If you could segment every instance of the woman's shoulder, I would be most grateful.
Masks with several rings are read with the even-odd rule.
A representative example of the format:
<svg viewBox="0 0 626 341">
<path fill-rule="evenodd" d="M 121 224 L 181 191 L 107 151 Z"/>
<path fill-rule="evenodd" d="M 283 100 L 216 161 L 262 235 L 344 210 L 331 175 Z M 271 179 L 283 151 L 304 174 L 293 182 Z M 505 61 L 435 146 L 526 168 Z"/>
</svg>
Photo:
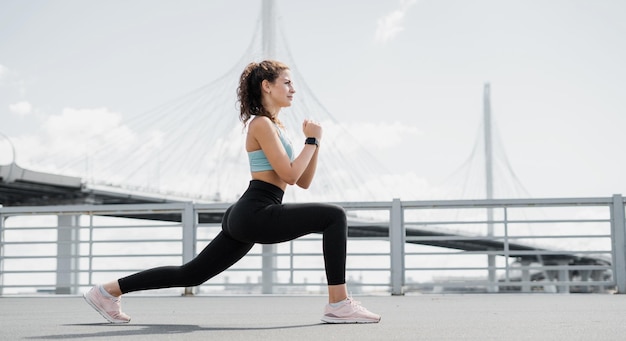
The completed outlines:
<svg viewBox="0 0 626 341">
<path fill-rule="evenodd" d="M 248 131 L 251 132 L 258 130 L 264 130 L 268 129 L 270 130 L 274 130 L 274 124 L 268 117 L 264 116 L 255 116 L 248 124 Z"/>
</svg>

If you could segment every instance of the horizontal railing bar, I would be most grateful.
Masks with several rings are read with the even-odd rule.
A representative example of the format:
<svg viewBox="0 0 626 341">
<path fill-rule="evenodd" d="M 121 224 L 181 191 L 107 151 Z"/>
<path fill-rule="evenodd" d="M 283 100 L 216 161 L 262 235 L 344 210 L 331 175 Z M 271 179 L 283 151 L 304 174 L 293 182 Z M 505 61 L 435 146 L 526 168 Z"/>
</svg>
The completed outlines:
<svg viewBox="0 0 626 341">
<path fill-rule="evenodd" d="M 149 254 L 101 254 L 87 255 L 85 254 L 81 255 L 67 256 L 45 255 L 37 255 L 15 256 L 6 256 L 0 257 L 0 259 L 8 260 L 23 259 L 75 259 L 80 260 L 92 258 L 112 258 L 127 257 L 131 258 L 154 257 L 181 257 L 183 253 L 171 254 L 166 254 L 162 253 L 154 254 Z"/>
<path fill-rule="evenodd" d="M 25 259 L 87 259 L 91 258 L 95 259 L 100 258 L 132 258 L 155 257 L 181 257 L 183 253 L 173 253 L 169 254 L 163 253 L 156 253 L 154 254 L 148 253 L 142 254 L 93 254 L 91 255 L 83 254 L 72 256 L 42 255 L 9 256 L 2 256 L 0 259 L 8 260 Z M 297 253 L 293 254 L 287 253 L 272 253 L 269 255 L 280 257 L 278 258 L 292 257 L 295 259 L 302 257 L 323 256 L 323 253 Z M 389 253 L 349 253 L 348 256 L 389 256 Z M 256 253 L 250 253 L 245 256 L 248 257 L 260 257 L 268 254 Z"/>
<path fill-rule="evenodd" d="M 500 282 L 478 281 L 459 281 L 452 279 L 448 282 L 434 282 L 412 283 L 407 283 L 405 287 L 410 288 L 444 287 L 454 287 L 475 285 L 486 286 L 532 286 L 530 287 L 545 286 L 605 286 L 614 285 L 614 283 L 609 281 L 595 281 L 591 282 L 581 281 L 565 281 L 561 282 L 543 281 Z"/>
<path fill-rule="evenodd" d="M 115 240 L 79 241 L 16 241 L 4 242 L 0 243 L 0 245 L 26 245 L 30 244 L 35 245 L 46 245 L 50 244 L 59 245 L 82 245 L 95 244 L 93 245 L 102 244 L 127 243 L 138 243 L 138 244 L 159 242 L 160 243 L 181 243 L 181 239 L 148 239 L 134 240 Z"/>
<path fill-rule="evenodd" d="M 341 206 L 348 211 L 353 210 L 387 210 L 391 209 L 391 202 L 387 201 L 382 202 L 334 202 L 332 203 Z"/>
<path fill-rule="evenodd" d="M 452 221 L 407 221 L 404 223 L 408 226 L 416 225 L 423 226 L 436 225 L 434 226 L 451 225 L 477 225 L 494 224 L 498 225 L 509 224 L 526 224 L 549 223 L 607 223 L 611 221 L 608 219 L 555 219 L 551 220 L 474 220 Z"/>
<path fill-rule="evenodd" d="M 108 214 L 131 213 L 153 214 L 174 213 L 180 213 L 185 209 L 186 203 L 163 203 L 161 204 L 122 204 L 100 205 L 80 205 L 38 206 L 16 206 L 2 207 L 2 213 L 6 215 L 38 215 L 42 214 L 57 215 L 88 215 L 92 213 Z"/>
<path fill-rule="evenodd" d="M 404 238 L 408 241 L 455 241 L 457 240 L 462 241 L 466 241 L 479 240 L 500 241 L 510 239 L 560 239 L 564 238 L 571 239 L 585 239 L 594 238 L 594 239 L 609 238 L 612 236 L 608 235 L 558 235 L 550 236 L 547 235 L 543 236 L 539 236 L 535 237 L 527 236 L 517 236 L 513 237 L 497 236 L 407 236 Z"/>
<path fill-rule="evenodd" d="M 494 250 L 488 251 L 483 251 L 482 254 L 489 255 L 495 255 L 504 256 L 505 254 L 512 257 L 519 256 L 530 256 L 535 255 L 539 256 L 552 255 L 569 255 L 573 257 L 581 255 L 599 255 L 609 253 L 609 251 L 600 251 L 596 250 L 584 251 L 551 251 L 547 250 L 541 251 L 540 250 L 534 251 L 511 250 L 507 251 L 501 250 L 498 252 Z M 459 255 L 459 253 L 443 253 L 440 255 Z M 419 255 L 422 253 L 414 252 L 409 255 Z M 481 251 L 474 251 L 474 254 L 481 254 Z M 432 253 L 423 253 L 424 255 L 428 255 Z"/>
<path fill-rule="evenodd" d="M 133 228 L 142 229 L 147 229 L 162 228 L 175 229 L 177 230 L 182 228 L 182 224 L 178 223 L 179 224 L 156 225 L 129 225 L 123 226 L 113 225 L 105 226 L 99 225 L 91 227 L 89 226 L 80 226 L 80 228 L 85 229 L 93 228 L 94 231 L 98 231 L 100 229 L 135 229 Z"/>
<path fill-rule="evenodd" d="M 523 266 L 508 268 L 509 272 L 520 271 L 526 271 L 539 270 L 537 271 L 546 270 L 609 270 L 613 268 L 608 265 L 544 265 L 542 266 Z"/>
<path fill-rule="evenodd" d="M 451 208 L 487 208 L 510 207 L 553 207 L 570 206 L 574 207 L 581 206 L 607 206 L 612 204 L 612 198 L 607 197 L 605 198 L 550 198 L 518 199 L 492 199 L 476 200 L 472 199 L 462 200 L 443 200 L 421 201 L 402 201 L 402 205 L 403 209 L 428 209 Z"/>
<path fill-rule="evenodd" d="M 610 253 L 610 250 L 577 250 L 573 251 L 565 250 L 520 250 L 488 249 L 490 250 L 478 251 L 471 251 L 449 252 L 407 252 L 406 255 L 419 255 L 434 254 L 449 255 L 462 254 L 462 252 L 466 252 L 469 254 L 502 255 L 504 253 L 512 255 L 556 255 L 565 254 L 574 256 L 580 254 L 601 254 Z"/>
<path fill-rule="evenodd" d="M 561 235 L 557 236 L 553 235 L 546 235 L 532 236 L 528 235 L 512 236 L 507 237 L 501 236 L 495 236 L 494 239 L 504 240 L 507 239 L 511 239 L 515 240 L 520 239 L 555 239 L 553 238 L 574 239 L 581 238 L 590 239 L 611 238 L 611 235 L 606 235 L 604 234 L 600 235 L 592 234 L 590 235 Z"/>
<path fill-rule="evenodd" d="M 539 250 L 535 251 L 513 250 L 506 252 L 510 255 L 567 255 L 576 256 L 581 255 L 598 254 L 602 254 L 607 252 L 604 250 L 590 250 L 582 251 L 584 250 L 566 251 L 561 251 Z"/>
<path fill-rule="evenodd" d="M 100 273 L 123 272 L 138 272 L 146 269 L 102 269 L 82 270 L 62 271 L 58 271 L 55 269 L 36 269 L 30 270 L 7 270 L 3 271 L 3 274 L 16 274 L 39 273 L 61 273 L 65 274 L 70 273 L 78 274 L 83 273 Z M 284 272 L 324 272 L 325 268 L 315 267 L 308 268 L 296 267 L 276 267 L 271 269 L 275 271 Z M 368 272 L 373 271 L 380 272 L 378 271 L 389 272 L 390 268 L 384 268 L 368 267 L 358 268 L 349 268 L 347 272 L 359 271 L 363 272 L 364 271 Z M 255 272 L 260 273 L 262 269 L 254 267 L 252 268 L 248 267 L 244 268 L 232 267 L 227 271 L 236 272 Z"/>
<path fill-rule="evenodd" d="M 411 256 L 434 255 L 440 255 L 444 256 L 449 255 L 453 256 L 476 255 L 494 255 L 499 256 L 503 254 L 504 252 L 508 253 L 512 253 L 527 252 L 522 250 L 516 251 L 518 250 L 490 249 L 488 250 L 478 250 L 468 251 L 464 250 L 460 251 L 409 251 L 405 252 L 405 256 Z M 587 250 L 583 252 L 597 252 L 597 254 L 610 254 L 613 250 L 608 249 L 604 250 Z M 544 254 L 545 250 L 535 250 L 531 252 L 538 252 Z"/>
<path fill-rule="evenodd" d="M 92 244 L 96 245 L 101 244 L 129 243 L 135 243 L 139 244 L 152 243 L 158 242 L 159 243 L 177 243 L 181 244 L 181 239 L 118 239 L 104 240 L 98 239 L 100 240 L 85 241 L 81 241 L 81 244 Z"/>
<path fill-rule="evenodd" d="M 611 197 L 605 198 L 549 198 L 521 199 L 449 200 L 419 201 L 403 201 L 402 206 L 405 211 L 410 209 L 457 208 L 483 208 L 516 207 L 543 207 L 566 206 L 576 207 L 581 206 L 607 206 L 613 203 Z M 113 214 L 123 212 L 155 214 L 170 213 L 176 212 L 181 213 L 185 207 L 186 203 L 164 203 L 160 204 L 123 204 L 101 205 L 75 205 L 53 206 L 20 206 L 2 207 L 2 215 L 12 215 L 16 214 L 25 215 L 44 213 L 52 215 L 70 215 L 78 213 L 108 213 Z M 392 202 L 386 201 L 384 202 L 333 202 L 349 210 L 371 210 L 378 209 L 389 210 Z M 193 204 L 198 212 L 223 212 L 233 203 L 216 203 L 214 204 Z"/>
<path fill-rule="evenodd" d="M 261 287 L 262 283 L 257 282 L 251 283 L 245 283 L 237 282 L 233 283 L 217 282 L 206 282 L 199 286 L 204 287 L 216 287 L 220 286 L 235 287 Z M 284 287 L 282 286 L 325 286 L 328 284 L 325 282 L 291 282 L 287 283 L 279 282 L 273 282 L 272 285 Z M 352 287 L 356 286 L 389 287 L 389 283 L 365 283 L 351 282 L 348 284 Z"/>
<path fill-rule="evenodd" d="M 509 267 L 500 266 L 488 267 L 406 267 L 406 271 L 423 271 L 427 270 L 432 271 L 440 271 L 457 270 L 461 269 L 466 270 L 482 270 L 486 271 L 490 269 L 493 270 L 515 272 L 527 270 L 529 271 L 534 270 L 540 272 L 543 270 L 608 270 L 612 269 L 611 266 L 603 265 L 545 265 L 543 266 Z"/>
<path fill-rule="evenodd" d="M 177 224 L 172 224 L 156 225 L 152 224 L 144 225 L 145 224 L 137 225 L 97 225 L 91 226 L 87 225 L 69 226 L 37 226 L 15 227 L 2 227 L 6 231 L 28 231 L 51 230 L 57 230 L 60 228 L 64 229 L 87 230 L 92 229 L 96 230 L 101 229 L 117 229 L 124 228 L 122 229 L 136 228 L 140 229 L 155 228 L 180 228 L 183 226 L 179 223 Z"/>
<path fill-rule="evenodd" d="M 406 267 L 406 270 L 457 270 L 461 269 L 466 270 L 487 270 L 489 269 L 514 271 L 533 270 L 539 271 L 544 270 L 610 270 L 612 266 L 604 265 L 545 265 L 541 266 L 518 266 L 512 267 L 500 266 L 488 268 L 489 267 Z M 147 254 L 145 255 L 104 255 L 100 256 L 62 257 L 65 258 L 79 259 L 98 258 L 124 258 L 128 257 L 132 258 L 157 257 L 161 258 L 168 257 L 181 257 L 180 254 Z M 38 270 L 31 269 L 27 270 L 7 270 L 3 271 L 4 274 L 13 273 L 30 273 L 39 271 L 42 272 L 56 272 L 56 269 L 45 269 Z M 284 271 L 289 270 L 299 271 L 304 269 L 311 270 L 323 270 L 323 268 L 317 268 L 279 267 L 272 270 Z M 5 259 L 57 259 L 57 257 L 26 256 L 24 257 L 5 257 Z M 347 271 L 363 271 L 380 270 L 389 271 L 389 268 L 359 268 L 351 267 Z M 239 271 L 261 271 L 257 268 L 238 268 Z M 71 272 L 87 272 L 89 271 L 76 270 Z"/>
<path fill-rule="evenodd" d="M 230 207 L 233 203 L 197 203 L 199 204 L 194 204 L 194 208 L 195 207 L 197 211 L 205 213 L 216 211 L 223 212 Z"/>
<path fill-rule="evenodd" d="M 203 287 L 216 287 L 220 286 L 233 287 L 259 287 L 263 284 L 259 283 L 252 283 L 236 282 L 232 283 L 218 282 L 211 283 L 205 283 L 199 286 Z M 54 284 L 35 284 L 31 285 L 19 284 L 8 284 L 2 286 L 5 288 L 35 288 L 51 290 L 56 290 L 57 286 Z M 310 282 L 306 283 L 298 282 L 292 283 L 273 283 L 274 285 L 283 287 L 284 286 L 317 286 L 326 285 L 326 283 L 316 282 Z M 84 288 L 88 288 L 94 285 L 92 284 L 79 284 L 77 285 L 73 285 L 73 287 Z M 367 286 L 388 286 L 388 284 L 367 284 Z M 355 284 L 350 286 L 355 286 Z"/>
</svg>

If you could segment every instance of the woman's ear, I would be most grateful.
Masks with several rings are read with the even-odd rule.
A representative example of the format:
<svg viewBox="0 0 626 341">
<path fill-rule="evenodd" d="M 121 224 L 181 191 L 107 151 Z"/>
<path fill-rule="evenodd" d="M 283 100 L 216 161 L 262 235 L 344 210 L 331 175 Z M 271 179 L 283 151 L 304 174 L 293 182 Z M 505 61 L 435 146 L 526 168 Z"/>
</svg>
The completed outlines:
<svg viewBox="0 0 626 341">
<path fill-rule="evenodd" d="M 270 82 L 267 80 L 263 80 L 261 84 L 262 89 L 263 93 L 269 94 L 270 92 Z"/>
</svg>

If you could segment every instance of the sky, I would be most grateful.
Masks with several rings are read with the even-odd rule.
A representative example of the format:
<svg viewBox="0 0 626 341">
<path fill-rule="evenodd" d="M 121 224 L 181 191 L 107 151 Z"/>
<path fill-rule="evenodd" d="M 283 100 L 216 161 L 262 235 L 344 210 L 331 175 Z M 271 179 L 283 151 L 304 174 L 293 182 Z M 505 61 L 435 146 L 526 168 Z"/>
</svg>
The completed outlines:
<svg viewBox="0 0 626 341">
<path fill-rule="evenodd" d="M 286 38 L 296 67 L 317 99 L 376 159 L 385 164 L 395 182 L 388 195 L 408 200 L 431 199 L 441 186 L 464 186 L 462 174 L 470 171 L 467 163 L 481 134 L 484 85 L 489 83 L 497 155 L 503 160 L 495 177 L 511 176 L 511 169 L 524 189 L 523 194 L 513 187 L 500 191 L 500 197 L 603 197 L 626 193 L 624 141 L 626 126 L 626 19 L 626 1 L 529 0 L 297 1 L 276 0 L 279 33 Z M 144 112 L 199 88 L 226 74 L 241 58 L 254 35 L 261 10 L 261 1 L 121 0 L 102 1 L 36 0 L 1 0 L 0 5 L 0 165 L 16 160 L 22 166 L 37 168 L 37 160 L 50 153 L 84 153 L 86 146 L 78 137 L 88 134 L 96 135 L 121 124 L 137 113 Z M 17 154 L 14 159 L 6 138 L 13 142 Z"/>
</svg>

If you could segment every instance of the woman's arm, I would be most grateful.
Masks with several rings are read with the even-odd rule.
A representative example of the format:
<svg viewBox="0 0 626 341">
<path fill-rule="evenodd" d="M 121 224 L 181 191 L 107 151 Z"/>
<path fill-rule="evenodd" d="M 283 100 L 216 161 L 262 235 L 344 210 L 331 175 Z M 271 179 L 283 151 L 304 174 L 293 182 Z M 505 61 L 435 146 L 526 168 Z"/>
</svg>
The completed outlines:
<svg viewBox="0 0 626 341">
<path fill-rule="evenodd" d="M 284 148 L 277 134 L 274 124 L 266 117 L 258 117 L 250 122 L 248 132 L 257 141 L 275 172 L 283 181 L 291 185 L 295 185 L 308 168 L 311 161 L 316 153 L 316 145 L 307 145 L 293 161 L 291 161 Z"/>
<path fill-rule="evenodd" d="M 315 151 L 308 165 L 300 178 L 298 179 L 297 184 L 300 187 L 304 189 L 308 189 L 311 184 L 313 179 L 316 172 L 317 163 L 319 151 L 319 147 L 315 145 L 305 145 L 305 148 L 315 148 Z"/>
</svg>

